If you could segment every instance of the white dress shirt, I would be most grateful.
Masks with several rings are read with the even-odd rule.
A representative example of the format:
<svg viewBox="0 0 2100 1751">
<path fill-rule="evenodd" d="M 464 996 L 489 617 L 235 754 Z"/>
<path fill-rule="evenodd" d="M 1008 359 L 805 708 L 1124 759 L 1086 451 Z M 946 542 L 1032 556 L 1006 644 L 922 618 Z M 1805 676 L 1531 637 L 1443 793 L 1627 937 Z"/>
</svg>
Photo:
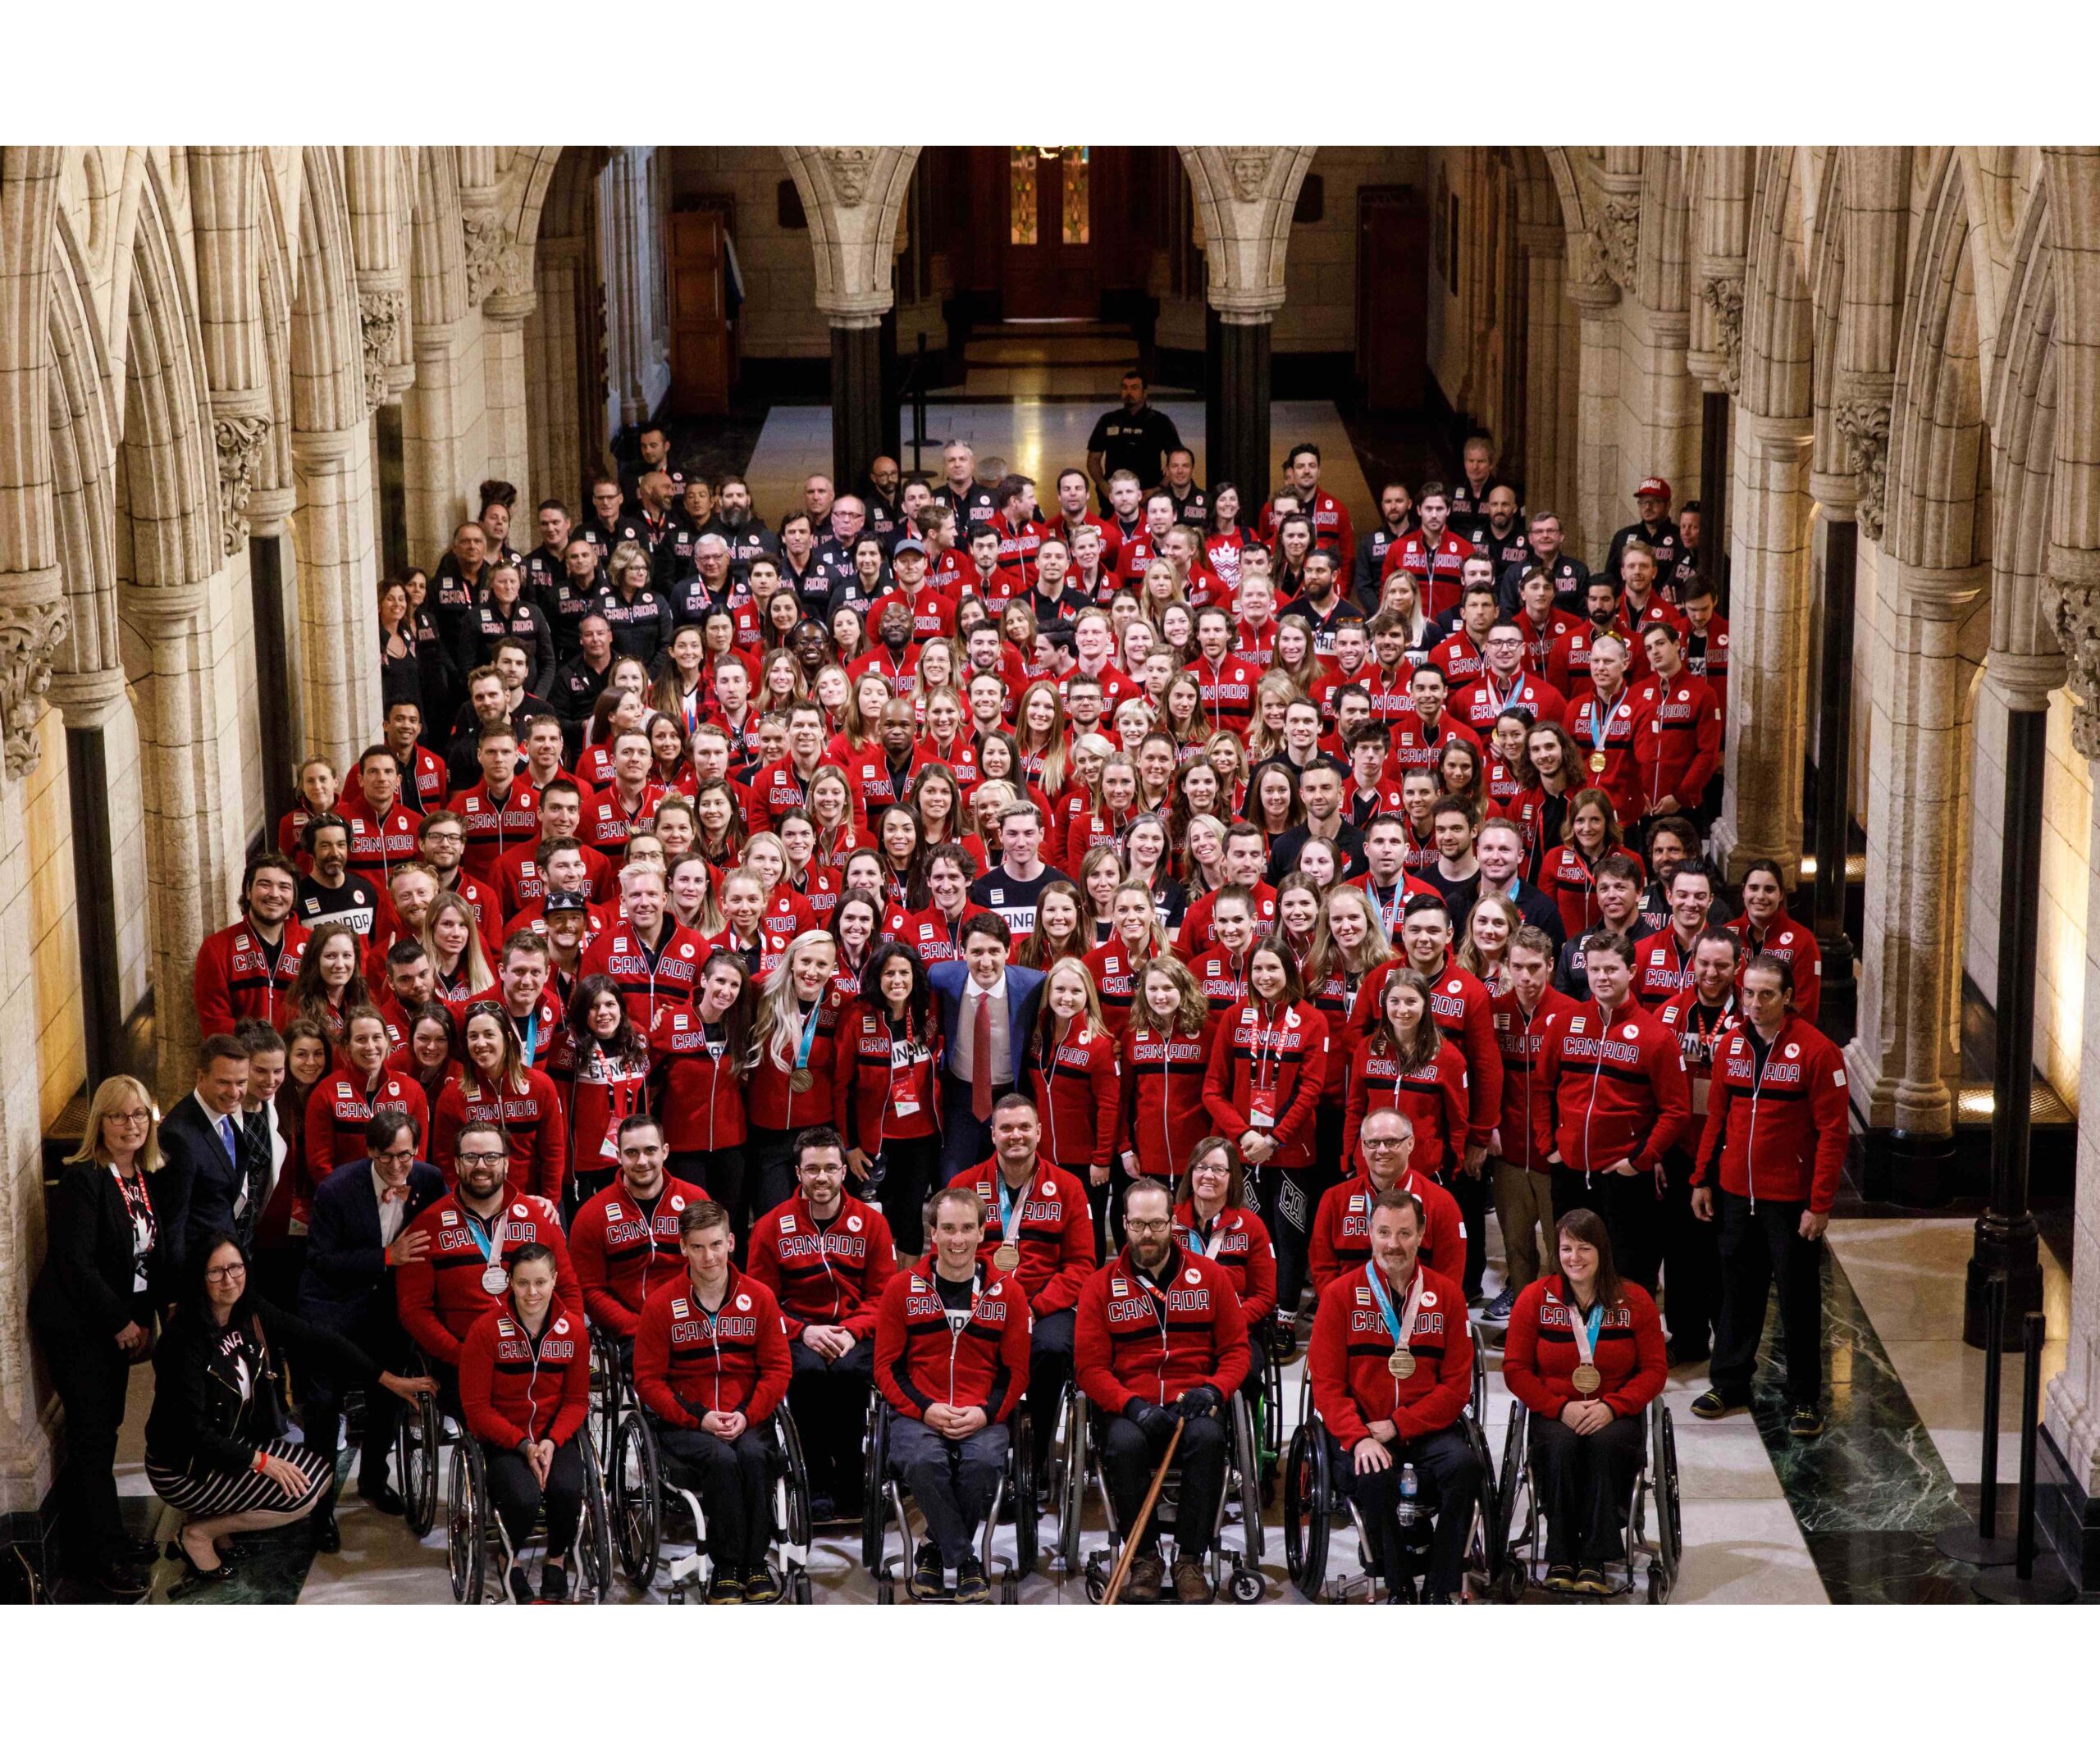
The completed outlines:
<svg viewBox="0 0 2100 1751">
<path fill-rule="evenodd" d="M 966 974 L 962 1000 L 959 1006 L 959 1037 L 952 1044 L 953 1056 L 952 1074 L 966 1083 L 973 1079 L 975 1069 L 973 1056 L 976 1024 L 976 1005 L 981 1002 L 991 1002 L 990 1035 L 993 1058 L 990 1080 L 995 1085 L 1009 1079 L 1006 1073 L 1012 1064 L 1008 1010 L 1007 975 L 1003 969 L 997 983 L 988 989 Z"/>
</svg>

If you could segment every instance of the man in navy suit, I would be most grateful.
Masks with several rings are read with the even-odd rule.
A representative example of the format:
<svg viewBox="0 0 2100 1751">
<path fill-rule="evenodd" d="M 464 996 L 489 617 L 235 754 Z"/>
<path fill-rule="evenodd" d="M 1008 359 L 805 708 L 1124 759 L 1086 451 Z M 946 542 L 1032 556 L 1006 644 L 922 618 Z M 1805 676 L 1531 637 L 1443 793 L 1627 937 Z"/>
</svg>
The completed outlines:
<svg viewBox="0 0 2100 1751">
<path fill-rule="evenodd" d="M 445 1194 L 442 1175 L 436 1167 L 418 1158 L 418 1129 L 414 1119 L 395 1110 L 376 1115 L 365 1128 L 368 1155 L 336 1169 L 315 1189 L 298 1310 L 303 1317 L 348 1338 L 377 1361 L 405 1365 L 407 1345 L 398 1321 L 390 1270 L 421 1256 L 427 1246 L 427 1234 L 409 1229 L 418 1214 Z M 367 1393 L 358 1471 L 358 1494 L 382 1513 L 400 1514 L 403 1500 L 387 1480 L 399 1402 L 390 1393 Z M 316 1357 L 308 1366 L 302 1417 L 307 1446 L 326 1457 L 332 1480 L 345 1387 Z M 317 1548 L 330 1551 L 340 1548 L 332 1485 L 312 1516 Z"/>
<path fill-rule="evenodd" d="M 945 1045 L 942 1074 L 944 1122 L 941 1184 L 991 1153 L 989 1121 L 994 1101 L 1020 1087 L 1028 1039 L 1034 1028 L 1045 974 L 1008 964 L 1011 933 L 1004 918 L 988 911 L 971 917 L 963 927 L 962 960 L 938 963 L 929 969 L 929 979 L 941 1003 Z"/>
<path fill-rule="evenodd" d="M 249 1241 L 259 1213 L 259 1188 L 253 1188 L 240 1140 L 245 1121 L 242 1110 L 249 1069 L 249 1049 L 232 1035 L 216 1034 L 202 1042 L 194 1092 L 175 1105 L 161 1122 L 158 1138 L 166 1167 L 162 1176 L 168 1194 L 161 1222 L 162 1244 L 169 1249 L 170 1282 L 180 1281 L 180 1264 L 189 1251 L 215 1233 L 233 1233 Z"/>
</svg>

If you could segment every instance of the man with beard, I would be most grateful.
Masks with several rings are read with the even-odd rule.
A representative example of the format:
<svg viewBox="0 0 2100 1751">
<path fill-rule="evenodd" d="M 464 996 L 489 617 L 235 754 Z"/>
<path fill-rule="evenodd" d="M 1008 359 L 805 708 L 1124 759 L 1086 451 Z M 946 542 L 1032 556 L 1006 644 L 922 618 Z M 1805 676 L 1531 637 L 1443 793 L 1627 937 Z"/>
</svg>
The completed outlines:
<svg viewBox="0 0 2100 1751">
<path fill-rule="evenodd" d="M 740 476 L 724 477 L 716 499 L 715 521 L 729 545 L 733 571 L 740 575 L 761 554 L 778 559 L 780 552 L 780 540 L 761 519 L 754 515 L 748 485 Z"/>
<path fill-rule="evenodd" d="M 1529 559 L 1502 568 L 1498 581 L 1504 611 L 1513 616 L 1523 600 L 1521 591 L 1524 577 L 1534 566 L 1545 573 L 1553 586 L 1551 605 L 1571 614 L 1579 612 L 1586 602 L 1585 590 L 1591 574 L 1584 563 L 1563 552 L 1561 524 L 1557 514 L 1548 509 L 1532 513 L 1526 541 Z"/>
<path fill-rule="evenodd" d="M 1315 654 L 1322 657 L 1333 656 L 1337 626 L 1344 620 L 1363 621 L 1362 609 L 1340 592 L 1340 559 L 1335 552 L 1327 548 L 1315 548 L 1305 558 L 1303 590 L 1282 609 L 1281 618 L 1299 618 L 1309 623 Z"/>
<path fill-rule="evenodd" d="M 346 923 L 363 941 L 369 942 L 377 929 L 381 902 L 377 887 L 363 878 L 349 873 L 349 828 L 343 818 L 331 814 L 313 816 L 303 831 L 302 843 L 311 860 L 311 873 L 299 880 L 296 913 L 300 924 L 308 933 L 322 923 L 335 921 Z"/>
<path fill-rule="evenodd" d="M 1132 472 L 1142 487 L 1158 484 L 1165 477 L 1170 453 L 1181 447 L 1180 437 L 1171 417 L 1148 404 L 1147 381 L 1140 371 L 1132 369 L 1123 373 L 1120 388 L 1120 407 L 1097 420 L 1087 442 L 1089 475 L 1105 492 L 1112 476 L 1120 470 Z"/>
</svg>

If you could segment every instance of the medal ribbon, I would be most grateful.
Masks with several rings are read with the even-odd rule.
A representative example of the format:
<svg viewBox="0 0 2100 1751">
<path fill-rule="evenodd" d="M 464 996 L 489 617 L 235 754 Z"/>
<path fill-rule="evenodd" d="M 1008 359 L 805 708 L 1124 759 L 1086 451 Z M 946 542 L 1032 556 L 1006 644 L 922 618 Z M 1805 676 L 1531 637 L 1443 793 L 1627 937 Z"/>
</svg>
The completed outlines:
<svg viewBox="0 0 2100 1751">
<path fill-rule="evenodd" d="M 507 1210 L 501 1205 L 489 1222 L 485 1238 L 482 1219 L 463 1206 L 463 1212 L 466 1215 L 468 1229 L 486 1264 L 501 1265 L 507 1232 Z"/>
<path fill-rule="evenodd" d="M 1419 1268 L 1414 1273 L 1402 1316 L 1396 1313 L 1382 1273 L 1374 1260 L 1367 1264 L 1364 1270 L 1385 1325 L 1398 1350 L 1409 1350 L 1422 1293 L 1422 1276 Z"/>
<path fill-rule="evenodd" d="M 816 1032 L 822 1015 L 823 1003 L 820 997 L 810 1008 L 802 1027 L 795 1067 L 796 1070 L 806 1070 L 812 1049 Z"/>
<path fill-rule="evenodd" d="M 1579 1366 L 1593 1366 L 1594 1346 L 1600 1327 L 1604 1310 L 1600 1301 L 1591 1307 L 1585 1320 L 1577 1320 L 1576 1307 L 1569 1306 L 1569 1325 L 1571 1334 L 1577 1350 Z"/>
</svg>

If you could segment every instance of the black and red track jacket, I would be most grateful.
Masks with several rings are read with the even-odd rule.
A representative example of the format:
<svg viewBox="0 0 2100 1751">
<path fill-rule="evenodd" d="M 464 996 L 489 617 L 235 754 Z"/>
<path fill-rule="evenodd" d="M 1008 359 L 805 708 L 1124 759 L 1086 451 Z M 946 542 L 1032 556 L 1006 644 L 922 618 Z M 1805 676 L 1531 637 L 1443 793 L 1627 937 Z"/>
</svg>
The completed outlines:
<svg viewBox="0 0 2100 1751">
<path fill-rule="evenodd" d="M 460 1202 L 456 1193 L 450 1193 L 415 1217 L 409 1229 L 427 1233 L 430 1243 L 421 1258 L 399 1265 L 394 1272 L 398 1315 L 406 1334 L 432 1361 L 457 1367 L 463 1340 L 475 1322 L 500 1300 L 480 1286 L 486 1261 L 476 1235 L 480 1223 Z M 548 1246 L 555 1256 L 558 1295 L 575 1297 L 578 1282 L 556 1210 L 549 1201 L 510 1190 L 489 1228 L 501 1228 L 505 1258 L 523 1245 L 535 1242 Z"/>
<path fill-rule="evenodd" d="M 677 1224 L 684 1209 L 706 1198 L 705 1190 L 666 1174 L 653 1200 L 644 1203 L 619 1179 L 576 1211 L 568 1242 L 584 1306 L 591 1323 L 623 1338 L 632 1338 L 648 1297 L 654 1288 L 684 1272 Z"/>
<path fill-rule="evenodd" d="M 509 1451 L 527 1441 L 547 1440 L 561 1448 L 576 1435 L 584 1423 L 589 1404 L 589 1343 L 583 1320 L 568 1311 L 558 1295 L 550 1305 L 537 1340 L 532 1336 L 507 1299 L 481 1315 L 464 1340 L 459 1363 L 459 1392 L 468 1433 L 495 1448 Z"/>
<path fill-rule="evenodd" d="M 1208 1235 L 1198 1232 L 1193 1200 L 1184 1200 L 1173 1211 L 1176 1243 L 1185 1250 L 1208 1256 L 1228 1274 L 1240 1299 L 1243 1313 L 1250 1328 L 1273 1315 L 1277 1300 L 1276 1255 L 1272 1238 L 1258 1214 L 1250 1208 L 1224 1209 L 1211 1224 Z"/>
<path fill-rule="evenodd" d="M 1267 1165 L 1281 1169 L 1302 1169 L 1314 1165 L 1316 1121 L 1321 1095 L 1326 1086 L 1328 1044 L 1326 1019 L 1308 1002 L 1276 1006 L 1253 998 L 1224 1016 L 1214 1034 L 1204 1087 L 1205 1107 L 1221 1133 L 1236 1139 L 1252 1129 L 1271 1136 L 1276 1147 Z M 1255 1124 L 1257 1099 L 1267 1104 L 1273 1125 Z"/>
<path fill-rule="evenodd" d="M 1650 1171 L 1685 1133 L 1690 1122 L 1690 1092 L 1675 1034 L 1637 1003 L 1629 1000 L 1605 1022 L 1593 998 L 1548 1023 L 1538 1072 L 1551 1092 L 1556 1129 L 1536 1139 L 1542 1156 L 1557 1149 L 1567 1170 L 1587 1174 L 1628 1159 L 1637 1171 Z"/>
<path fill-rule="evenodd" d="M 1046 1061 L 1037 1061 L 1037 1053 L 1030 1051 L 1029 1085 L 1043 1124 L 1043 1150 L 1048 1158 L 1068 1168 L 1082 1170 L 1110 1165 L 1121 1105 L 1119 1041 L 1115 1033 L 1084 1020 L 1052 1049 Z"/>
<path fill-rule="evenodd" d="M 1557 1422 L 1568 1403 L 1582 1399 L 1599 1399 L 1620 1417 L 1638 1416 L 1669 1384 L 1665 1338 L 1655 1302 L 1640 1285 L 1624 1281 L 1618 1305 L 1605 1309 L 1593 1347 L 1592 1361 L 1603 1379 L 1596 1392 L 1577 1392 L 1571 1376 L 1581 1359 L 1570 1322 L 1577 1316 L 1564 1279 L 1557 1273 L 1536 1280 L 1520 1293 L 1512 1313 L 1504 1342 L 1504 1376 L 1513 1394 L 1536 1415 Z"/>
<path fill-rule="evenodd" d="M 1709 1108 L 1692 1179 L 1694 1185 L 1710 1183 L 1717 1171 L 1722 1190 L 1754 1202 L 1760 1197 L 1782 1202 L 1804 1202 L 1812 1213 L 1828 1214 L 1847 1157 L 1849 1105 L 1843 1060 L 1838 1049 L 1813 1026 L 1790 1014 L 1760 1062 L 1748 1023 L 1736 1030 L 1715 1057 L 1709 1091 Z"/>
<path fill-rule="evenodd" d="M 1165 1406 L 1196 1386 L 1208 1386 L 1226 1398 L 1242 1384 L 1249 1366 L 1248 1323 L 1230 1271 L 1207 1256 L 1190 1252 L 1174 1243 L 1156 1281 L 1139 1271 L 1127 1247 L 1089 1277 L 1079 1300 L 1075 1340 L 1075 1378 L 1089 1400 L 1113 1414 L 1122 1414 L 1140 1400 Z"/>
<path fill-rule="evenodd" d="M 1084 1180 L 1039 1156 L 1021 1193 L 1016 1237 L 1006 1234 L 1001 1211 L 1001 1173 L 995 1156 L 954 1174 L 948 1184 L 975 1189 L 985 1208 L 982 1244 L 988 1258 L 1003 1240 L 1012 1238 L 1021 1256 L 1016 1273 L 1033 1316 L 1039 1318 L 1074 1306 L 1094 1264 L 1095 1240 L 1092 1212 Z"/>
<path fill-rule="evenodd" d="M 711 1315 L 696 1297 L 689 1275 L 682 1274 L 652 1291 L 637 1325 L 632 1361 L 636 1393 L 650 1411 L 673 1427 L 696 1429 L 707 1411 L 741 1412 L 754 1426 L 767 1421 L 784 1398 L 792 1374 L 792 1361 L 775 1297 L 765 1286 L 731 1266 L 721 1304 Z"/>
<path fill-rule="evenodd" d="M 920 1421 L 934 1404 L 984 1410 L 989 1424 L 1003 1423 L 1010 1416 L 1028 1384 L 1030 1322 L 1025 1297 L 1015 1277 L 998 1272 L 979 1249 L 970 1318 L 958 1329 L 950 1325 L 929 1262 L 921 1261 L 892 1276 L 876 1310 L 875 1383 L 896 1413 Z"/>
<path fill-rule="evenodd" d="M 828 1224 L 819 1224 L 800 1189 L 754 1224 L 746 1248 L 749 1273 L 773 1292 L 782 1310 L 783 1329 L 792 1343 L 808 1325 L 838 1325 L 847 1330 L 856 1342 L 874 1334 L 879 1302 L 896 1269 L 892 1235 L 883 1213 L 848 1193 L 842 1194 L 841 1208 Z"/>
<path fill-rule="evenodd" d="M 1389 1370 L 1389 1359 L 1397 1347 L 1362 1267 L 1340 1278 L 1321 1296 L 1307 1361 L 1314 1406 L 1328 1430 L 1347 1451 L 1369 1434 L 1368 1422 L 1389 1419 L 1404 1440 L 1452 1426 L 1471 1399 L 1472 1349 L 1464 1296 L 1454 1279 L 1417 1262 L 1424 1285 L 1409 1347 L 1418 1365 L 1408 1378 L 1395 1378 Z M 1405 1294 L 1390 1294 L 1395 1313 L 1404 1318 Z"/>
<path fill-rule="evenodd" d="M 193 996 L 202 1037 L 234 1032 L 239 1020 L 263 1019 L 281 1030 L 291 1019 L 287 994 L 299 969 L 309 935 L 307 928 L 290 917 L 284 922 L 278 946 L 273 954 L 244 918 L 207 937 L 199 950 L 193 972 Z"/>
<path fill-rule="evenodd" d="M 1318 1203 L 1309 1236 L 1308 1273 L 1317 1293 L 1323 1293 L 1337 1277 L 1361 1268 L 1371 1258 L 1370 1220 L 1377 1192 L 1367 1172 L 1359 1170 L 1354 1177 L 1326 1190 Z M 1423 1229 L 1419 1256 L 1431 1268 L 1456 1279 L 1463 1270 L 1467 1240 L 1466 1225 L 1454 1196 L 1441 1185 L 1410 1167 L 1395 1182 L 1399 1189 L 1413 1192 L 1422 1205 Z"/>
</svg>

